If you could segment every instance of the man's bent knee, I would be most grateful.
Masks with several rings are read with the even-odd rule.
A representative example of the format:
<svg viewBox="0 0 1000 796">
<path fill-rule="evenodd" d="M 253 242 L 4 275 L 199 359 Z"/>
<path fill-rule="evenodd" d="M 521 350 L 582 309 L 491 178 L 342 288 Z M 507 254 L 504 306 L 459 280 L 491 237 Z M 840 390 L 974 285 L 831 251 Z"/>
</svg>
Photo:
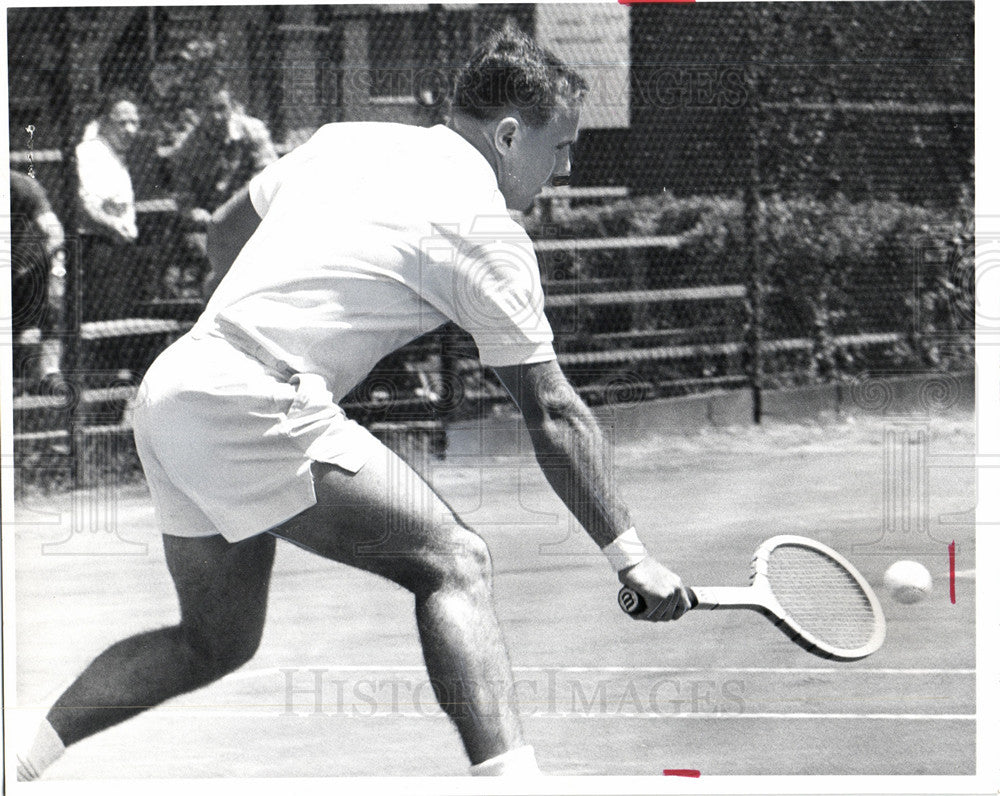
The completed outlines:
<svg viewBox="0 0 1000 796">
<path fill-rule="evenodd" d="M 491 587 L 492 564 L 488 548 L 484 540 L 476 534 L 460 526 L 454 526 L 448 534 L 448 544 L 445 551 L 428 554 L 423 563 L 421 581 L 415 591 L 436 591 L 440 589 L 454 589 L 466 591 Z"/>
<path fill-rule="evenodd" d="M 492 574 L 492 561 L 487 544 L 481 537 L 474 533 L 462 530 L 456 556 L 456 573 L 457 579 L 464 583 L 477 584 L 484 582 L 489 584 Z"/>
<path fill-rule="evenodd" d="M 258 649 L 262 635 L 262 629 L 233 629 L 211 634 L 201 628 L 181 623 L 180 630 L 183 638 L 193 656 L 193 665 L 207 683 L 218 679 L 236 670 L 252 659 Z"/>
<path fill-rule="evenodd" d="M 191 667 L 202 681 L 209 682 L 237 669 L 251 659 L 258 648 L 263 632 L 270 572 L 273 561 L 275 542 L 273 537 L 262 535 L 231 545 L 221 537 L 183 538 L 164 536 L 167 560 L 178 594 L 181 610 L 181 621 L 178 629 L 181 643 L 189 650 Z"/>
</svg>

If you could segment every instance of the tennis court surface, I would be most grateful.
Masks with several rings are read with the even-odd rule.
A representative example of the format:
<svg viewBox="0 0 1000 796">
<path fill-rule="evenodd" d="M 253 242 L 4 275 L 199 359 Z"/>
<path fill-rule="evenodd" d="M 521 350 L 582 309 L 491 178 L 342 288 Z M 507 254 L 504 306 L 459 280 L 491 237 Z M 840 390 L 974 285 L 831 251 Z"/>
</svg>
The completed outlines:
<svg viewBox="0 0 1000 796">
<path fill-rule="evenodd" d="M 877 590 L 889 624 L 882 650 L 859 663 L 826 662 L 799 649 L 762 617 L 744 612 L 692 613 L 676 624 L 652 625 L 630 621 L 616 606 L 617 580 L 583 531 L 573 526 L 527 452 L 477 451 L 473 433 L 458 434 L 447 459 L 427 461 L 428 478 L 487 540 L 494 555 L 497 609 L 511 650 L 526 733 L 546 774 L 661 775 L 664 770 L 697 769 L 703 776 L 755 774 L 975 774 L 974 430 L 971 412 L 891 418 L 869 416 L 673 432 L 631 412 L 628 433 L 618 434 L 616 477 L 649 548 L 694 586 L 746 585 L 753 549 L 767 537 L 785 533 L 811 536 L 847 555 Z M 52 780 L 192 778 L 464 775 L 468 769 L 457 735 L 436 705 L 425 675 L 408 594 L 372 576 L 321 560 L 289 545 L 279 545 L 265 634 L 259 654 L 237 674 L 76 745 L 46 776 Z M 16 547 L 17 695 L 21 710 L 42 702 L 105 646 L 129 633 L 176 621 L 176 608 L 144 486 L 111 485 L 101 490 L 24 498 L 19 506 Z M 901 557 L 921 561 L 936 579 L 930 596 L 917 605 L 895 604 L 881 586 L 881 572 Z M 948 544 L 955 541 L 954 603 L 951 598 Z M 602 416 L 612 430 L 617 420 L 612 411 Z"/>
</svg>

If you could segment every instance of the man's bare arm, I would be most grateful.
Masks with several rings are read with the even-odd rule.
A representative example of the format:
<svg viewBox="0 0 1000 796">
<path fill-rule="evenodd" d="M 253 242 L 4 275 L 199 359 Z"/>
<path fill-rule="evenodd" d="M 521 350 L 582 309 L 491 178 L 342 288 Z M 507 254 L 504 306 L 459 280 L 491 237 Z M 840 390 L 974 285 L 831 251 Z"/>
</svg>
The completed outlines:
<svg viewBox="0 0 1000 796">
<path fill-rule="evenodd" d="M 209 223 L 207 242 L 207 253 L 212 266 L 212 271 L 204 286 L 206 300 L 209 298 L 228 271 L 243 247 L 257 229 L 261 220 L 251 202 L 248 189 L 244 187 L 235 194 L 214 212 Z"/>
<path fill-rule="evenodd" d="M 649 608 L 640 618 L 655 620 L 677 618 L 691 606 L 679 577 L 645 553 L 632 527 L 628 509 L 618 495 L 614 484 L 611 450 L 592 413 L 569 383 L 555 361 L 536 364 L 496 368 L 496 373 L 521 410 L 541 469 L 554 490 L 592 538 L 606 553 L 632 534 L 641 552 L 625 566 L 616 567 L 620 581 L 643 595 Z"/>
<path fill-rule="evenodd" d="M 137 230 L 134 223 L 124 217 L 105 212 L 103 200 L 81 188 L 79 208 L 88 218 L 92 225 L 99 227 L 113 240 L 128 243 L 135 241 L 137 237 Z"/>
<path fill-rule="evenodd" d="M 632 526 L 628 511 L 614 490 L 611 452 L 593 414 L 570 384 L 555 361 L 532 365 L 496 368 L 496 373 L 521 410 L 541 468 L 552 487 L 600 548 L 605 546 Z"/>
<path fill-rule="evenodd" d="M 55 213 L 51 209 L 47 209 L 35 217 L 34 222 L 42 232 L 45 239 L 45 250 L 50 262 L 50 271 L 48 281 L 48 299 L 50 307 L 50 312 L 56 313 L 55 318 L 62 319 L 65 286 L 67 253 L 64 247 L 65 239 L 63 227 Z"/>
</svg>

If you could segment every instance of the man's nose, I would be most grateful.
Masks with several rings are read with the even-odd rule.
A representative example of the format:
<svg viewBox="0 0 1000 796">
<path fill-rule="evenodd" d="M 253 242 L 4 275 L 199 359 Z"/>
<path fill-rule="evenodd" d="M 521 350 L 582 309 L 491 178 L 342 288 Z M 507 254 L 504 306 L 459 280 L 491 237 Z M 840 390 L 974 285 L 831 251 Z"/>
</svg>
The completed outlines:
<svg viewBox="0 0 1000 796">
<path fill-rule="evenodd" d="M 568 185 L 570 180 L 571 162 L 568 152 L 560 160 L 550 178 L 551 185 L 556 187 Z"/>
</svg>

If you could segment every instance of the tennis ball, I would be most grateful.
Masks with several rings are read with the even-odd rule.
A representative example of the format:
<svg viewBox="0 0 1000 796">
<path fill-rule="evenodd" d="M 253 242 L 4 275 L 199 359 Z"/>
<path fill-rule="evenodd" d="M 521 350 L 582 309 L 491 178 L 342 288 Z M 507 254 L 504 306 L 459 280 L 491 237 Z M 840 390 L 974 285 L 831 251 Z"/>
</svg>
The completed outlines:
<svg viewBox="0 0 1000 796">
<path fill-rule="evenodd" d="M 902 560 L 894 563 L 887 569 L 884 575 L 883 582 L 896 601 L 907 604 L 915 603 L 923 599 L 932 589 L 932 577 L 926 568 L 918 562 L 907 560 Z"/>
</svg>

